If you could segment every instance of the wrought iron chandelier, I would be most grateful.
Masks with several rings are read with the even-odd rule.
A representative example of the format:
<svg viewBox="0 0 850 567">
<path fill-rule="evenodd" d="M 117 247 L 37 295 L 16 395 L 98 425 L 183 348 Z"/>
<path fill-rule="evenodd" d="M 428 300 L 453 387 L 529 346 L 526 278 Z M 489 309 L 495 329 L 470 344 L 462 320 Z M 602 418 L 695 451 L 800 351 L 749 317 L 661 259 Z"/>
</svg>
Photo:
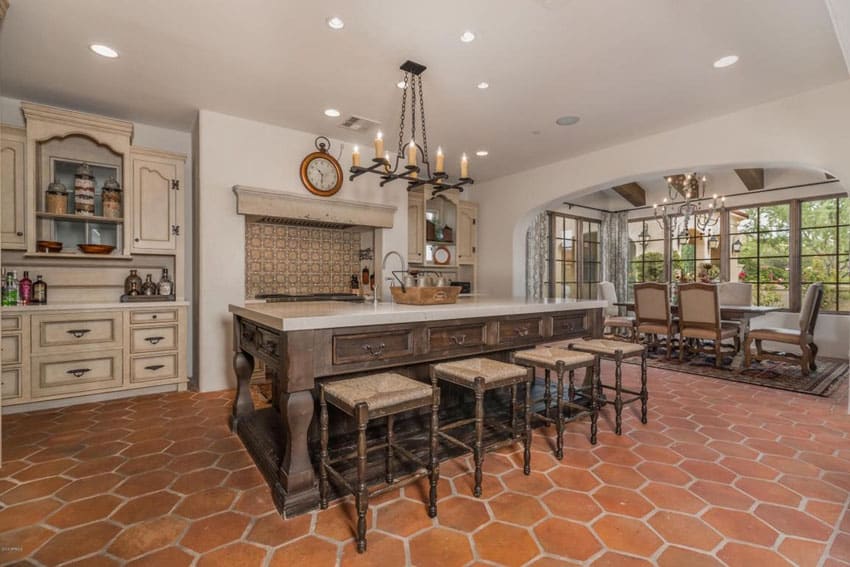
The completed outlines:
<svg viewBox="0 0 850 567">
<path fill-rule="evenodd" d="M 691 219 L 694 218 L 694 228 L 700 232 L 705 233 L 718 224 L 721 214 L 725 207 L 725 197 L 719 197 L 716 193 L 711 197 L 707 209 L 702 209 L 702 202 L 710 199 L 705 196 L 705 190 L 708 182 L 707 176 L 691 173 L 667 176 L 668 197 L 663 199 L 661 206 L 657 204 L 653 205 L 656 220 L 662 228 L 666 225 L 670 227 L 672 237 L 686 242 L 691 238 L 688 229 Z M 672 217 L 677 215 L 682 217 L 683 226 L 680 232 L 676 234 L 676 220 Z M 673 207 L 681 198 L 682 202 L 678 207 Z"/>
<path fill-rule="evenodd" d="M 434 194 L 452 189 L 463 191 L 463 186 L 474 183 L 468 172 L 468 159 L 465 153 L 461 156 L 460 167 L 460 176 L 457 181 L 451 182 L 445 170 L 445 158 L 440 147 L 437 151 L 435 167 L 432 173 L 429 153 L 423 91 L 422 87 L 421 76 L 426 69 L 424 65 L 408 60 L 400 68 L 403 72 L 403 89 L 397 151 L 393 165 L 389 152 L 384 152 L 383 134 L 379 131 L 374 142 L 375 154 L 370 167 L 361 167 L 359 150 L 355 145 L 349 179 L 353 181 L 356 177 L 367 173 L 378 174 L 381 178 L 380 187 L 398 179 L 406 180 L 408 191 L 427 185 L 432 185 Z M 406 118 L 408 114 L 407 106 L 408 96 L 411 100 L 410 113 L 410 141 L 404 144 L 404 133 Z M 417 140 L 417 110 L 421 129 L 421 145 Z"/>
</svg>

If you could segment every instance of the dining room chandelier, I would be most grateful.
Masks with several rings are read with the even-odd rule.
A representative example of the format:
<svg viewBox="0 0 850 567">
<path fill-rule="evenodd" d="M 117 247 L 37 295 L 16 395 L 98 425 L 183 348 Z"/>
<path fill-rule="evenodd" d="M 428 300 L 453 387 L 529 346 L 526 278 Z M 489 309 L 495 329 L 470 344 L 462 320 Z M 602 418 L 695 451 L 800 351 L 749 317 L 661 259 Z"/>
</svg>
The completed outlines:
<svg viewBox="0 0 850 567">
<path fill-rule="evenodd" d="M 371 167 L 362 167 L 359 150 L 356 145 L 353 152 L 349 178 L 352 182 L 356 178 L 367 173 L 379 175 L 381 179 L 380 186 L 399 179 L 407 181 L 407 191 L 431 184 L 434 193 L 455 189 L 462 191 L 464 185 L 473 184 L 474 180 L 469 177 L 468 159 L 465 153 L 460 158 L 460 175 L 457 181 L 451 181 L 445 169 L 445 156 L 438 146 L 433 172 L 431 166 L 428 143 L 424 99 L 421 74 L 427 69 L 424 65 L 408 60 L 403 63 L 400 68 L 403 73 L 403 78 L 399 85 L 403 92 L 402 97 L 397 150 L 393 162 L 389 152 L 385 152 L 382 133 L 378 131 L 374 143 L 374 156 Z M 410 119 L 410 140 L 405 144 L 405 127 L 408 114 Z M 421 130 L 417 141 L 417 125 L 421 125 Z"/>
<path fill-rule="evenodd" d="M 664 198 L 660 206 L 656 202 L 653 206 L 655 217 L 660 226 L 669 226 L 674 238 L 678 238 L 680 242 L 690 240 L 690 235 L 688 231 L 692 217 L 694 221 L 694 228 L 701 233 L 705 233 L 717 225 L 725 206 L 725 197 L 720 197 L 716 194 L 709 198 L 705 196 L 708 180 L 706 175 L 700 175 L 694 172 L 667 176 L 665 180 L 667 184 L 668 196 Z M 677 235 L 676 230 L 677 221 L 675 217 L 681 217 L 683 227 Z M 704 201 L 709 201 L 707 206 L 704 210 L 702 206 Z"/>
</svg>

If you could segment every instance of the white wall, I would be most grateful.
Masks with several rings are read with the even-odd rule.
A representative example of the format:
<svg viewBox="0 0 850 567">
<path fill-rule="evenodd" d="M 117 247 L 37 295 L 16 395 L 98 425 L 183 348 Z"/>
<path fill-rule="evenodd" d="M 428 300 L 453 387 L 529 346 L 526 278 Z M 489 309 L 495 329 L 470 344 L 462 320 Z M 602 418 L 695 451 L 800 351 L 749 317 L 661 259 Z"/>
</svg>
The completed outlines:
<svg viewBox="0 0 850 567">
<path fill-rule="evenodd" d="M 209 111 L 201 110 L 199 117 L 198 151 L 199 177 L 197 196 L 196 251 L 196 275 L 201 283 L 196 300 L 199 331 L 197 345 L 199 387 L 203 392 L 236 386 L 232 367 L 232 318 L 228 312 L 228 304 L 242 302 L 244 298 L 244 217 L 236 214 L 236 200 L 231 187 L 238 184 L 278 190 L 301 195 L 309 195 L 301 183 L 299 171 L 301 160 L 314 149 L 315 134 L 298 131 Z M 376 176 L 368 175 L 349 182 L 347 178 L 335 198 L 393 205 L 397 207 L 393 228 L 381 230 L 376 248 L 383 251 L 396 250 L 406 257 L 407 235 L 407 192 L 403 183 L 398 182 L 379 188 Z M 350 163 L 351 145 L 332 139 L 331 152 L 347 170 Z M 364 155 L 368 155 L 369 148 L 364 148 Z"/>
<path fill-rule="evenodd" d="M 185 263 L 184 278 L 186 299 L 190 302 L 188 310 L 190 319 L 194 308 L 192 293 L 193 274 L 192 269 L 192 211 L 193 179 L 192 175 L 193 159 L 191 133 L 134 122 L 132 145 L 186 154 L 187 158 L 184 174 L 184 196 L 185 223 L 181 228 L 185 249 Z M 25 128 L 25 119 L 20 106 L 21 100 L 0 96 L 0 123 L 7 125 Z M 189 376 L 193 376 L 192 356 L 188 356 L 187 371 Z M 188 346 L 193 344 L 193 331 L 189 327 Z M 35 99 L 28 102 L 40 102 Z"/>
</svg>

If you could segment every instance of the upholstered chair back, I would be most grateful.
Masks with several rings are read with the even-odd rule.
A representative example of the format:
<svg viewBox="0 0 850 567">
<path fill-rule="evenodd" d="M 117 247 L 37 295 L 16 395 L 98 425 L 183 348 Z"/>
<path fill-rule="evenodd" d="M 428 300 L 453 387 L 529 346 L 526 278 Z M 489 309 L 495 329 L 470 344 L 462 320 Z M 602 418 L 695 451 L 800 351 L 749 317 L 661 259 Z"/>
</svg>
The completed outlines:
<svg viewBox="0 0 850 567">
<path fill-rule="evenodd" d="M 668 284 L 656 283 L 643 283 L 634 285 L 635 307 L 635 311 L 636 321 L 638 325 L 646 323 L 667 325 L 670 321 L 670 312 L 669 289 Z"/>
<path fill-rule="evenodd" d="M 619 316 L 619 308 L 615 304 L 617 301 L 616 291 L 613 283 L 608 281 L 598 282 L 598 290 L 599 298 L 606 301 L 608 305 L 605 309 L 605 314 L 609 316 Z"/>
<path fill-rule="evenodd" d="M 752 284 L 741 282 L 725 282 L 718 284 L 718 289 L 719 301 L 721 305 L 734 306 L 743 306 L 752 304 Z"/>
<path fill-rule="evenodd" d="M 690 326 L 706 329 L 719 329 L 721 325 L 719 303 L 718 286 L 714 284 L 691 283 L 679 285 L 679 308 L 680 326 L 683 330 Z"/>
<path fill-rule="evenodd" d="M 820 281 L 810 285 L 804 297 L 799 319 L 799 325 L 801 332 L 813 335 L 823 296 L 823 285 Z"/>
</svg>

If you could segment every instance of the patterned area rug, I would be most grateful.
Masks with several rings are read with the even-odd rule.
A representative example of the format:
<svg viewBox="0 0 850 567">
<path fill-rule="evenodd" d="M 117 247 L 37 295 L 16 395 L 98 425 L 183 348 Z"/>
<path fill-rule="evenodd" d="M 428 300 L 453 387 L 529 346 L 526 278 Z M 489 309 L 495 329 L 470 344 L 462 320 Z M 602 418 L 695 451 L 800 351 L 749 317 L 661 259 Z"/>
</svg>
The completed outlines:
<svg viewBox="0 0 850 567">
<path fill-rule="evenodd" d="M 776 361 L 753 362 L 749 369 L 743 366 L 744 357 L 741 352 L 733 358 L 725 357 L 724 363 L 728 366 L 719 369 L 714 366 L 715 358 L 709 355 L 695 356 L 681 364 L 675 354 L 669 361 L 664 358 L 665 351 L 662 347 L 655 352 L 650 352 L 648 356 L 648 366 L 696 375 L 790 391 L 825 397 L 831 396 L 847 378 L 850 367 L 846 360 L 817 357 L 818 369 L 807 376 L 803 376 L 799 365 Z M 634 358 L 623 361 L 639 365 L 639 359 Z"/>
</svg>

